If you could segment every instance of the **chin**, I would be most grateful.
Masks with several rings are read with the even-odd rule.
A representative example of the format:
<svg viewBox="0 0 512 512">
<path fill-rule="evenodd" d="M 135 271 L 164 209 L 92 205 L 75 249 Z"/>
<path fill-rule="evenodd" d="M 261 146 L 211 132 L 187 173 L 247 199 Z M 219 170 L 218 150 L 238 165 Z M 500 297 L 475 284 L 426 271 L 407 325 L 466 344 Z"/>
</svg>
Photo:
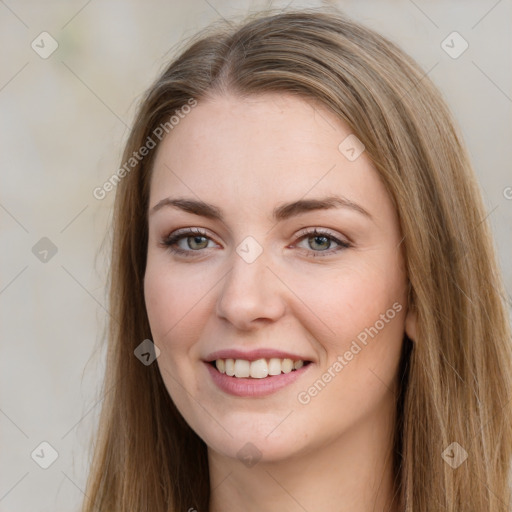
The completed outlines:
<svg viewBox="0 0 512 512">
<path fill-rule="evenodd" d="M 250 467 L 256 463 L 274 463 L 286 460 L 292 458 L 302 451 L 293 439 L 287 439 L 271 440 L 264 435 L 260 433 L 247 432 L 247 436 L 232 439 L 227 443 L 225 439 L 219 440 L 212 439 L 211 442 L 207 442 L 208 450 L 222 456 L 238 460 L 247 466 Z"/>
<path fill-rule="evenodd" d="M 206 443 L 210 451 L 223 456 L 239 460 L 243 463 L 246 458 L 270 463 L 277 462 L 291 458 L 307 449 L 306 443 L 309 436 L 298 427 L 295 423 L 289 428 L 279 432 L 279 424 L 287 414 L 281 416 L 277 421 L 274 416 L 265 418 L 265 414 L 257 413 L 252 414 L 246 413 L 240 419 L 241 413 L 235 413 L 240 418 L 230 418 L 229 422 L 223 422 L 229 434 L 221 427 L 211 430 L 211 424 L 205 429 L 200 428 L 195 431 Z"/>
</svg>

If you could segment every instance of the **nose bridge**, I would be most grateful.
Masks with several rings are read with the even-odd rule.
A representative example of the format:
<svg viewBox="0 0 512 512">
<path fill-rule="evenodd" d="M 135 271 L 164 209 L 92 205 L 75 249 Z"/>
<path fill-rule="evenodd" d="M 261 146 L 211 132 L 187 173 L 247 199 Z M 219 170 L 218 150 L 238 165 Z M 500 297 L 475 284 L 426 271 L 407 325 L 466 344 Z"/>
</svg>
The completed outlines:
<svg viewBox="0 0 512 512">
<path fill-rule="evenodd" d="M 231 269 L 227 276 L 227 281 L 224 292 L 229 293 L 234 293 L 238 296 L 238 300 L 241 301 L 243 296 L 249 297 L 256 296 L 267 289 L 267 293 L 269 292 L 268 287 L 266 282 L 270 273 L 266 267 L 269 262 L 268 253 L 258 241 L 253 236 L 248 236 L 241 242 L 236 247 L 230 259 Z"/>
<path fill-rule="evenodd" d="M 217 314 L 227 319 L 233 324 L 246 325 L 252 321 L 260 318 L 275 319 L 282 314 L 284 308 L 275 275 L 266 267 L 270 262 L 269 253 L 254 237 L 248 236 L 238 245 L 232 253 L 230 259 L 231 270 L 225 275 L 225 281 L 219 296 L 217 306 Z"/>
</svg>

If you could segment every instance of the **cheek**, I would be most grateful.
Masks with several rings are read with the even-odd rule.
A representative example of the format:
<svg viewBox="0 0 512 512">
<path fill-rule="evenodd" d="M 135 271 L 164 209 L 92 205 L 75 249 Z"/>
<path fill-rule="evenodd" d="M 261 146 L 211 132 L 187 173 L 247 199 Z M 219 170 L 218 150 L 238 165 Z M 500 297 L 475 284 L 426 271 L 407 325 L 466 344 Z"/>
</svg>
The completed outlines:
<svg viewBox="0 0 512 512">
<path fill-rule="evenodd" d="M 376 324 L 380 334 L 386 334 L 393 338 L 400 337 L 403 330 L 404 316 L 399 310 L 405 310 L 406 292 L 406 279 L 399 262 L 391 253 L 387 255 L 375 251 L 374 254 L 357 255 L 344 266 L 335 270 L 329 269 L 326 273 L 318 272 L 313 276 L 296 279 L 294 290 L 309 309 L 318 326 L 317 333 L 325 343 L 324 348 L 330 352 L 340 351 L 361 333 L 364 340 L 365 329 L 370 329 Z"/>
<path fill-rule="evenodd" d="M 365 272 L 361 275 L 353 275 L 346 278 L 344 289 L 339 292 L 339 311 L 333 328 L 338 334 L 336 343 L 332 344 L 328 360 L 330 365 L 336 360 L 343 365 L 339 374 L 344 376 L 333 386 L 347 385 L 351 390 L 350 394 L 355 400 L 354 406 L 357 407 L 357 401 L 365 396 L 364 389 L 371 394 L 371 390 L 379 396 L 392 386 L 398 365 L 403 338 L 406 308 L 406 291 L 404 277 L 397 266 L 396 271 L 390 266 L 386 272 Z"/>
<path fill-rule="evenodd" d="M 382 403 L 390 398 L 395 384 L 403 338 L 405 315 L 405 293 L 399 275 L 389 274 L 377 276 L 367 272 L 347 274 L 339 279 L 328 295 L 316 294 L 314 300 L 319 315 L 335 334 L 324 329 L 325 337 L 317 336 L 323 356 L 317 372 L 303 384 L 297 399 L 305 419 L 322 417 L 326 431 L 337 432 L 344 424 L 346 428 L 373 413 Z"/>
<path fill-rule="evenodd" d="M 161 351 L 157 361 L 162 377 L 169 393 L 180 411 L 186 411 L 188 406 L 187 395 L 183 388 L 184 383 L 189 390 L 196 385 L 190 378 L 194 373 L 195 369 L 191 365 L 198 357 L 195 343 L 200 337 L 203 322 L 199 320 L 206 304 L 205 293 L 211 286 L 205 287 L 204 275 L 202 281 L 197 277 L 198 271 L 192 276 L 174 269 L 158 255 L 154 257 L 149 256 L 144 281 L 144 293 L 147 313 L 151 330 L 152 340 Z"/>
<path fill-rule="evenodd" d="M 201 305 L 210 288 L 203 272 L 184 272 L 172 267 L 164 256 L 149 254 L 144 281 L 144 293 L 147 312 L 153 336 L 158 340 L 167 344 L 184 325 L 190 324 L 190 319 L 201 311 Z"/>
</svg>

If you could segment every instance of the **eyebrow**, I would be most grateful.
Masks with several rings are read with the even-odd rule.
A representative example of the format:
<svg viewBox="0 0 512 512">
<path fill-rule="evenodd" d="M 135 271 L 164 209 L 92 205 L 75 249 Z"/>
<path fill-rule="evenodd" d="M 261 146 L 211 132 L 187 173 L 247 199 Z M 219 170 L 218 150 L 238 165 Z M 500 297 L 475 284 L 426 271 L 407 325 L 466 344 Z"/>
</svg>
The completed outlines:
<svg viewBox="0 0 512 512">
<path fill-rule="evenodd" d="M 372 220 L 373 218 L 368 211 L 358 204 L 351 201 L 341 196 L 333 195 L 324 198 L 312 199 L 301 199 L 296 201 L 285 203 L 277 207 L 273 211 L 273 219 L 277 221 L 282 221 L 297 215 L 317 210 L 322 210 L 338 208 L 345 208 L 355 211 Z M 218 220 L 224 222 L 222 211 L 217 207 L 211 204 L 198 200 L 186 198 L 172 198 L 168 197 L 161 200 L 156 205 L 152 207 L 149 213 L 151 214 L 165 207 L 174 207 L 193 214 L 214 220 Z"/>
</svg>

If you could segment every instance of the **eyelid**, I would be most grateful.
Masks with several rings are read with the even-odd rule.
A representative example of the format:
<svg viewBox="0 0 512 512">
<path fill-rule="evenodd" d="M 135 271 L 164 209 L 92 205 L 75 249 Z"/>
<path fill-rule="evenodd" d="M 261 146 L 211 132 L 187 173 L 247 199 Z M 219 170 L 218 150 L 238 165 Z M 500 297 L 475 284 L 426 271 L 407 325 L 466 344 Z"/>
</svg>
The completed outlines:
<svg viewBox="0 0 512 512">
<path fill-rule="evenodd" d="M 293 246 L 305 239 L 320 236 L 326 237 L 338 245 L 336 248 L 323 251 L 318 251 L 310 250 L 299 247 L 298 249 L 307 253 L 309 257 L 328 256 L 354 246 L 352 242 L 343 240 L 326 228 L 310 228 L 302 228 L 297 235 Z M 217 243 L 205 228 L 191 228 L 190 227 L 177 229 L 161 239 L 160 244 L 169 250 L 170 252 L 187 256 L 191 256 L 195 253 L 199 254 L 206 249 L 212 249 L 207 248 L 196 250 L 185 250 L 178 247 L 173 247 L 178 241 L 197 235 Z"/>
<path fill-rule="evenodd" d="M 191 236 L 191 235 L 195 234 L 203 236 L 210 238 L 214 238 L 206 228 L 188 227 L 180 228 L 173 231 L 163 238 L 164 240 L 176 237 L 182 235 L 187 235 Z"/>
<path fill-rule="evenodd" d="M 343 238 L 325 228 L 318 228 L 304 228 L 301 232 L 302 234 L 297 234 L 297 240 L 294 245 L 305 239 L 316 237 L 325 237 L 339 245 L 337 247 L 323 251 L 316 251 L 300 248 L 298 248 L 309 253 L 308 256 L 315 257 L 329 256 L 349 248 L 353 247 L 353 243 L 350 241 L 341 239 Z"/>
<path fill-rule="evenodd" d="M 307 235 L 312 236 L 317 235 L 324 236 L 328 236 L 336 240 L 339 240 L 340 243 L 352 244 L 352 242 L 347 236 L 339 234 L 327 228 L 317 227 L 307 227 L 302 229 L 296 234 L 297 238 L 301 238 Z"/>
</svg>

